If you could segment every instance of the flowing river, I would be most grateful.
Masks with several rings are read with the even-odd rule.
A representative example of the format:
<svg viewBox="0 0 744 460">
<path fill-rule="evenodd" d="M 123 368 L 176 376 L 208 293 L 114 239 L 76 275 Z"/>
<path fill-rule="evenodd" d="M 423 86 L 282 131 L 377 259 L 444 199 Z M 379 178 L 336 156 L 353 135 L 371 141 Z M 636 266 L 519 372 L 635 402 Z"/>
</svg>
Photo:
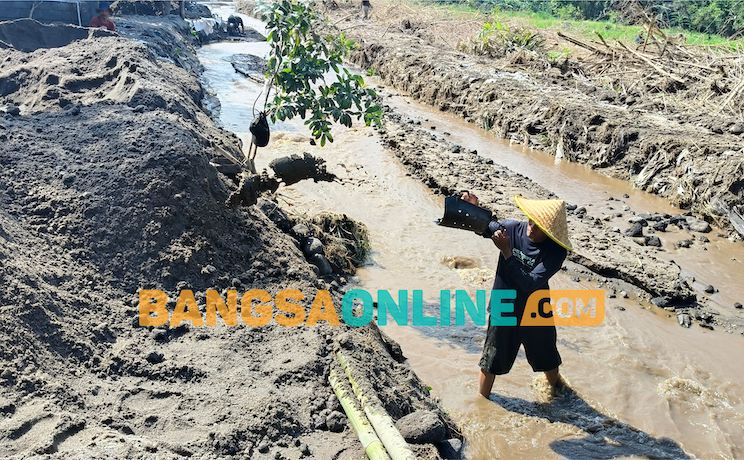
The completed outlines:
<svg viewBox="0 0 744 460">
<path fill-rule="evenodd" d="M 708 458 L 744 458 L 744 337 L 700 328 L 683 329 L 667 314 L 630 298 L 609 300 L 605 325 L 594 328 L 559 328 L 559 347 L 564 363 L 560 370 L 577 394 L 547 403 L 540 375 L 532 373 L 522 351 L 510 375 L 497 378 L 490 401 L 477 396 L 478 361 L 485 331 L 480 327 L 423 328 L 388 326 L 382 329 L 400 343 L 415 372 L 429 385 L 466 436 L 466 455 L 470 458 L 613 458 L 617 457 Z M 313 214 L 325 210 L 343 213 L 368 225 L 373 250 L 369 265 L 362 268 L 351 282 L 369 290 L 423 289 L 428 302 L 436 303 L 441 289 L 490 289 L 498 253 L 491 242 L 467 233 L 435 226 L 432 220 L 442 215 L 442 199 L 408 174 L 391 153 L 384 149 L 373 129 L 338 127 L 334 143 L 323 148 L 310 145 L 305 126 L 295 121 L 274 128 L 271 147 L 259 150 L 258 169 L 277 157 L 306 151 L 326 159 L 330 170 L 343 180 L 331 183 L 303 183 L 280 189 L 279 199 L 290 212 Z M 606 177 L 580 165 L 557 163 L 548 154 L 520 149 L 458 119 L 391 92 L 386 102 L 399 112 L 422 121 L 423 126 L 451 133 L 452 140 L 536 181 L 568 201 L 599 210 L 608 207 L 608 197 L 630 196 L 622 201 L 638 212 L 679 212 L 659 198 L 634 189 L 628 183 Z M 261 86 L 236 73 L 228 60 L 236 53 L 264 56 L 267 51 L 266 43 L 222 42 L 203 46 L 198 52 L 205 69 L 204 78 L 221 103 L 221 123 L 248 142 L 247 130 Z M 744 298 L 742 246 L 712 235 L 706 251 L 663 252 L 703 283 L 715 284 L 722 292 L 710 297 L 723 310 Z M 594 284 L 559 273 L 551 284 L 555 288 L 598 288 Z M 476 261 L 477 268 L 454 269 L 444 262 L 450 257 L 464 257 Z M 209 4 L 213 11 L 225 19 L 233 10 L 230 4 Z M 262 32 L 262 23 L 243 15 L 245 24 Z M 683 236 L 665 235 L 666 247 Z"/>
</svg>

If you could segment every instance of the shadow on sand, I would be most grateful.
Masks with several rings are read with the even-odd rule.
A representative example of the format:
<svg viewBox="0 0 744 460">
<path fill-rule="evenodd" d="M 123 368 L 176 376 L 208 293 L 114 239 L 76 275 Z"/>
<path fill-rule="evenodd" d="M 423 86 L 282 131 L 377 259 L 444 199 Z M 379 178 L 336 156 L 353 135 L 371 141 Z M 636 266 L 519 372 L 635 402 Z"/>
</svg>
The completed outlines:
<svg viewBox="0 0 744 460">
<path fill-rule="evenodd" d="M 562 457 L 576 459 L 581 458 L 608 459 L 633 457 L 675 459 L 692 459 L 678 443 L 668 438 L 656 438 L 636 428 L 604 414 L 593 407 L 575 392 L 570 390 L 549 402 L 536 402 L 492 393 L 489 399 L 509 411 L 526 416 L 543 418 L 553 423 L 563 423 L 577 427 L 586 433 L 585 437 L 570 439 L 560 439 L 550 442 L 551 449 Z"/>
</svg>

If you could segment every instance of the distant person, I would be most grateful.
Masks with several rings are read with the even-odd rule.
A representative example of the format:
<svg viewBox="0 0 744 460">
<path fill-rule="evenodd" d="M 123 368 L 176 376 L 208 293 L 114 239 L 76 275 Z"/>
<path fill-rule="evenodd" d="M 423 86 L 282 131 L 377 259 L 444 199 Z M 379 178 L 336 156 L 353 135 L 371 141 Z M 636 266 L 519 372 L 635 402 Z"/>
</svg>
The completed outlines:
<svg viewBox="0 0 744 460">
<path fill-rule="evenodd" d="M 527 360 L 534 372 L 544 372 L 553 395 L 559 395 L 566 387 L 559 373 L 559 367 L 562 362 L 557 347 L 557 335 L 555 326 L 519 326 L 528 299 L 535 291 L 549 289 L 549 281 L 560 269 L 571 247 L 568 234 L 565 202 L 558 200 L 531 200 L 516 196 L 516 204 L 527 217 L 527 221 L 508 219 L 491 222 L 487 232 L 500 252 L 493 290 L 515 290 L 514 311 L 517 321 L 516 326 L 489 325 L 480 363 L 480 394 L 488 399 L 496 376 L 509 373 L 522 346 L 524 347 Z M 474 205 L 478 205 L 478 197 L 466 191 L 461 198 Z"/>
<path fill-rule="evenodd" d="M 230 15 L 227 22 L 228 26 L 228 33 L 231 35 L 238 35 L 244 33 L 244 24 L 242 18 L 238 16 Z"/>
<path fill-rule="evenodd" d="M 372 7 L 370 0 L 362 0 L 362 4 L 361 8 L 362 8 L 363 19 L 365 20 L 369 19 L 369 15 L 371 11 Z"/>
<path fill-rule="evenodd" d="M 89 27 L 94 28 L 104 28 L 110 31 L 116 31 L 115 23 L 111 20 L 111 16 L 112 12 L 108 2 L 100 2 L 99 6 L 96 10 L 97 15 L 92 18 L 89 24 Z"/>
</svg>

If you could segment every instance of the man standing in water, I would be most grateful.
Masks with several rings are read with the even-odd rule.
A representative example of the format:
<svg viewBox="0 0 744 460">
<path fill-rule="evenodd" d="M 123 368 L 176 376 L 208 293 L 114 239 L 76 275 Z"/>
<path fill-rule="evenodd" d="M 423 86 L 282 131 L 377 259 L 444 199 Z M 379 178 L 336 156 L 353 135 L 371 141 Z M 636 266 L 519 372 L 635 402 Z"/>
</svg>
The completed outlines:
<svg viewBox="0 0 744 460">
<path fill-rule="evenodd" d="M 548 280 L 560 270 L 568 251 L 572 250 L 568 235 L 565 202 L 558 200 L 530 200 L 517 196 L 515 202 L 528 218 L 528 222 L 508 219 L 491 223 L 486 237 L 490 236 L 500 253 L 493 289 L 513 289 L 518 293 L 514 302 L 514 314 L 517 319 L 517 326 L 489 326 L 480 363 L 481 370 L 479 391 L 482 396 L 489 398 L 496 376 L 509 373 L 517 356 L 520 346 L 524 346 L 527 359 L 534 372 L 544 372 L 554 396 L 566 386 L 559 375 L 559 367 L 562 362 L 556 344 L 557 338 L 555 326 L 519 326 L 528 298 L 534 291 L 549 289 Z M 478 197 L 467 192 L 462 195 L 462 199 L 474 205 L 478 205 Z"/>
<path fill-rule="evenodd" d="M 371 11 L 372 8 L 370 0 L 362 0 L 362 8 L 361 6 L 363 18 L 365 20 L 369 19 L 369 15 Z"/>
</svg>

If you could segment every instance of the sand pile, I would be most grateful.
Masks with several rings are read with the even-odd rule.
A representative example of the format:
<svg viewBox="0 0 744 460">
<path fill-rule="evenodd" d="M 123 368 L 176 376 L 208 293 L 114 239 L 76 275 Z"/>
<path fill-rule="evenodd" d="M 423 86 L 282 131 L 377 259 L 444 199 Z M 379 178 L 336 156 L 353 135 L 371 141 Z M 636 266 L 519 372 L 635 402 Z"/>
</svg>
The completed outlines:
<svg viewBox="0 0 744 460">
<path fill-rule="evenodd" d="M 241 155 L 238 139 L 217 127 L 201 108 L 203 91 L 194 72 L 193 50 L 181 51 L 182 67 L 161 54 L 170 35 L 161 33 L 153 46 L 115 37 L 75 41 L 64 47 L 24 52 L 7 49 L 0 64 L 0 106 L 20 108 L 0 115 L 0 364 L 0 455 L 7 456 L 39 455 L 179 458 L 184 456 L 254 458 L 360 458 L 362 448 L 338 411 L 327 380 L 333 349 L 345 328 L 222 327 L 200 330 L 184 326 L 172 330 L 136 327 L 136 295 L 139 288 L 156 288 L 171 292 L 190 286 L 194 291 L 261 288 L 273 292 L 292 287 L 311 295 L 319 288 L 331 288 L 330 279 L 320 279 L 300 250 L 299 242 L 272 222 L 259 208 L 228 208 L 224 203 L 236 184 L 209 163 L 221 152 Z M 438 410 L 408 367 L 391 358 L 375 330 L 352 330 L 344 342 L 395 397 L 390 403 L 397 418 L 419 408 Z M 129 32 L 148 29 L 140 23 Z"/>
</svg>

